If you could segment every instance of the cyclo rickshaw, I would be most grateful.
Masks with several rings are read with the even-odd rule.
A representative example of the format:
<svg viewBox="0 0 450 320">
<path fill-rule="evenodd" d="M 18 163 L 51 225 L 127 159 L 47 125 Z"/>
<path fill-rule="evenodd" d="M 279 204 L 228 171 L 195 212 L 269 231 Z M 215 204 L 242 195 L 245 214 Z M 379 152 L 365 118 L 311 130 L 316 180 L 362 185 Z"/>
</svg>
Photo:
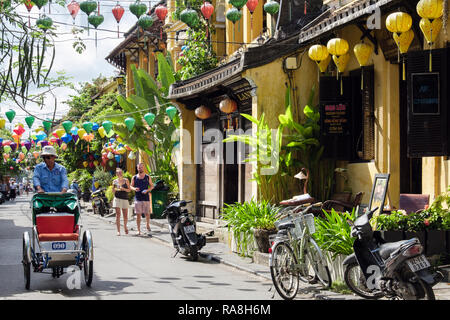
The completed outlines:
<svg viewBox="0 0 450 320">
<path fill-rule="evenodd" d="M 91 286 L 93 275 L 93 241 L 91 233 L 88 229 L 82 232 L 82 226 L 80 223 L 80 207 L 76 194 L 70 193 L 36 193 L 32 198 L 31 203 L 33 228 L 30 236 L 29 232 L 24 232 L 23 237 L 23 262 L 25 284 L 25 288 L 29 291 L 30 287 L 31 266 L 34 272 L 42 272 L 46 269 L 52 269 L 51 273 L 54 278 L 58 278 L 64 273 L 64 269 L 71 266 L 75 266 L 84 271 L 85 282 L 87 286 Z"/>
</svg>

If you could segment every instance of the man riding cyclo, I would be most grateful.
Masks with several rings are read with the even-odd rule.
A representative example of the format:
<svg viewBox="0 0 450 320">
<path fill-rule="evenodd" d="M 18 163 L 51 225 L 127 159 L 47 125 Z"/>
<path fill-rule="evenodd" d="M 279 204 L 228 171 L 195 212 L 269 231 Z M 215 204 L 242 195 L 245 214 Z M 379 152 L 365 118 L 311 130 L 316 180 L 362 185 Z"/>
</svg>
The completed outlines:
<svg viewBox="0 0 450 320">
<path fill-rule="evenodd" d="M 69 184 L 65 167 L 55 162 L 57 157 L 56 150 L 51 146 L 45 146 L 42 151 L 41 156 L 44 161 L 36 166 L 34 171 L 33 182 L 35 188 L 38 193 L 53 192 L 60 192 L 64 193 L 68 191 Z"/>
</svg>

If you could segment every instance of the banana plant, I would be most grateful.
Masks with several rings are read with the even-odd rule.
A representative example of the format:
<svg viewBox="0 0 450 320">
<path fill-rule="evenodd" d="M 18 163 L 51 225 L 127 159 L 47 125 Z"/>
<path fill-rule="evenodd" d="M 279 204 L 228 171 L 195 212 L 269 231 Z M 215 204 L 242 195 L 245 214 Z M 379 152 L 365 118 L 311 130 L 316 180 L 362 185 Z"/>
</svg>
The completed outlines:
<svg viewBox="0 0 450 320">
<path fill-rule="evenodd" d="M 176 164 L 172 161 L 173 149 L 177 142 L 172 140 L 173 134 L 178 127 L 179 129 L 180 119 L 178 115 L 171 121 L 167 124 L 165 111 L 166 107 L 170 104 L 170 100 L 166 99 L 170 85 L 175 82 L 173 69 L 166 58 L 162 53 L 157 53 L 159 74 L 157 83 L 146 71 L 137 68 L 131 64 L 131 68 L 134 82 L 135 94 L 130 95 L 126 98 L 122 96 L 118 96 L 117 100 L 124 114 L 112 117 L 111 120 L 114 124 L 114 131 L 120 136 L 123 141 L 133 149 L 143 151 L 149 156 L 150 162 L 150 170 L 152 175 L 163 179 L 174 188 L 178 189 L 178 176 Z M 155 120 L 150 127 L 146 122 L 143 116 L 149 112 L 155 113 Z M 124 123 L 126 118 L 132 116 L 135 120 L 135 126 L 130 132 Z"/>
</svg>

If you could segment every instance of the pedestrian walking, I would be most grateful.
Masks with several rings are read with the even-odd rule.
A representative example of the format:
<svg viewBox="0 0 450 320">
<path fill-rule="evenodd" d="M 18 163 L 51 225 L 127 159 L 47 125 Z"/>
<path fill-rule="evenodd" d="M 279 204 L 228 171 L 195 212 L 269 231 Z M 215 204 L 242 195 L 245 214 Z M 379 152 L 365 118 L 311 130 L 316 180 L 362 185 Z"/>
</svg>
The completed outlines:
<svg viewBox="0 0 450 320">
<path fill-rule="evenodd" d="M 116 170 L 117 179 L 113 181 L 113 193 L 114 195 L 113 206 L 116 212 L 116 218 L 117 236 L 120 236 L 120 216 L 122 211 L 124 224 L 124 228 L 125 234 L 128 234 L 127 222 L 128 218 L 128 194 L 131 190 L 130 183 L 127 179 L 123 177 L 123 173 L 122 169 L 118 168 Z"/>
<path fill-rule="evenodd" d="M 141 214 L 145 215 L 146 219 L 146 226 L 148 231 L 151 231 L 150 224 L 150 215 L 152 210 L 151 201 L 151 193 L 150 193 L 154 186 L 151 177 L 145 173 L 144 168 L 144 163 L 139 163 L 137 167 L 138 172 L 132 179 L 131 185 L 131 189 L 135 191 L 135 210 L 137 221 L 137 235 L 141 235 L 140 227 L 141 219 Z"/>
</svg>

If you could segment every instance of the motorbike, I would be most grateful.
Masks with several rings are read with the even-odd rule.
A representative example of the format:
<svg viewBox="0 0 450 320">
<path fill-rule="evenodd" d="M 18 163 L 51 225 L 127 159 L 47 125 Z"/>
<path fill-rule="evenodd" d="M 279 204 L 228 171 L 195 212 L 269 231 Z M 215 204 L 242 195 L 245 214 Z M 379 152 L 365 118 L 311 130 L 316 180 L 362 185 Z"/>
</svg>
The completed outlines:
<svg viewBox="0 0 450 320">
<path fill-rule="evenodd" d="M 196 233 L 196 225 L 194 216 L 189 213 L 187 209 L 183 209 L 190 201 L 180 200 L 182 201 L 172 201 L 162 213 L 162 217 L 168 216 L 167 217 L 169 224 L 169 229 L 176 252 L 174 258 L 179 251 L 186 256 L 190 255 L 193 261 L 198 261 L 198 252 L 206 243 L 206 235 Z"/>
<path fill-rule="evenodd" d="M 380 232 L 373 230 L 370 221 L 373 215 L 379 208 L 364 213 L 353 222 L 348 220 L 351 227 L 351 236 L 356 238 L 353 245 L 354 253 L 346 258 L 343 263 L 344 267 L 344 279 L 349 288 L 358 295 L 367 299 L 377 299 L 384 297 L 391 299 L 418 300 L 422 299 L 434 301 L 435 297 L 432 287 L 443 279 L 443 275 L 438 271 L 433 271 L 429 262 L 423 254 L 423 247 L 418 238 L 389 243 L 382 238 Z"/>
<path fill-rule="evenodd" d="M 100 189 L 96 191 L 91 194 L 92 204 L 94 214 L 99 214 L 103 217 L 104 215 L 109 213 L 109 208 L 108 201 L 107 199 L 103 188 L 100 188 Z"/>
</svg>

